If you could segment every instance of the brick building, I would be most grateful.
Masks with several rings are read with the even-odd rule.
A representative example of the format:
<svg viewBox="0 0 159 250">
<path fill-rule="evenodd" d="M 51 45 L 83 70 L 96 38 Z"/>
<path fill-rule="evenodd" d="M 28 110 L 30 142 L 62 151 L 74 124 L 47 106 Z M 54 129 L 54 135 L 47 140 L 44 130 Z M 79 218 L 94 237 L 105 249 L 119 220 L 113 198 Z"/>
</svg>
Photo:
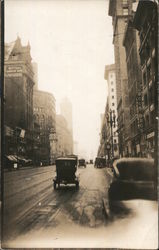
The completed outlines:
<svg viewBox="0 0 159 250">
<path fill-rule="evenodd" d="M 107 100 L 104 114 L 101 115 L 101 123 L 100 140 L 100 144 L 98 150 L 98 157 L 103 157 L 107 159 L 105 160 L 110 160 L 112 156 L 112 139 L 111 130 L 108 122 L 107 115 L 109 113 L 110 109 L 109 103 L 109 99 L 107 97 Z"/>
<path fill-rule="evenodd" d="M 32 60 L 30 53 L 30 45 L 22 46 L 21 41 L 19 37 L 17 37 L 16 41 L 5 45 L 5 51 L 4 74 L 4 96 L 5 100 L 4 107 L 4 114 L 5 136 L 5 155 L 14 155 L 25 158 L 29 158 L 33 159 L 33 102 L 33 93 L 34 79 L 34 75 L 31 62 Z"/>
<path fill-rule="evenodd" d="M 144 124 L 143 115 L 142 91 L 142 77 L 140 64 L 140 60 L 138 51 L 139 47 L 139 38 L 138 34 L 136 30 L 133 26 L 133 14 L 129 19 L 125 32 L 123 43 L 126 53 L 127 72 L 128 78 L 128 91 L 129 105 L 130 119 L 129 126 L 130 136 L 128 144 L 128 154 L 131 156 L 142 156 L 144 152 L 145 148 L 144 142 L 143 129 Z"/>
<path fill-rule="evenodd" d="M 144 130 L 143 132 L 145 140 L 146 146 L 145 151 L 145 155 L 149 157 L 154 157 L 154 152 L 156 148 L 156 156 L 157 154 L 157 132 L 158 130 L 156 117 L 158 117 L 158 91 L 157 87 L 158 73 L 158 36 L 157 38 L 158 30 L 158 6 L 157 1 L 148 1 L 139 1 L 139 3 L 135 14 L 133 23 L 135 27 L 138 31 L 140 40 L 138 52 L 139 52 L 140 60 L 142 75 L 142 92 L 143 106 L 144 126 Z"/>
<path fill-rule="evenodd" d="M 50 93 L 43 91 L 38 90 L 34 90 L 33 100 L 34 108 L 34 125 L 39 124 L 40 129 L 39 142 L 38 147 L 37 145 L 39 153 L 38 155 L 38 159 L 36 159 L 44 165 L 48 165 L 54 163 L 54 161 L 56 157 L 56 149 L 55 145 L 56 141 L 53 137 L 56 132 L 56 121 L 55 104 L 55 100 L 54 96 Z M 38 133 L 38 129 L 36 125 L 36 134 Z"/>
</svg>

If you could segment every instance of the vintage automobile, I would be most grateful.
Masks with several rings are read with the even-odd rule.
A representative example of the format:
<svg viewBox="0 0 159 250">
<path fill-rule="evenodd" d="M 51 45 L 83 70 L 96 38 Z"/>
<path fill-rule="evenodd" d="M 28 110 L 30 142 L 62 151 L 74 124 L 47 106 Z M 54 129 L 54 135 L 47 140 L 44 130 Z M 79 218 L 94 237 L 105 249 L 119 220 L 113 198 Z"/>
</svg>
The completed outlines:
<svg viewBox="0 0 159 250">
<path fill-rule="evenodd" d="M 94 165 L 94 167 L 98 168 L 102 168 L 106 166 L 106 159 L 103 157 L 96 157 Z"/>
<path fill-rule="evenodd" d="M 143 200 L 155 200 L 155 187 L 154 176 L 155 178 L 154 171 L 154 161 L 153 159 L 141 158 L 123 158 L 117 160 L 113 162 L 113 178 L 108 190 L 109 209 L 113 209 L 116 205 L 117 206 L 124 202 L 123 201 L 140 199 Z"/>
<path fill-rule="evenodd" d="M 78 187 L 79 189 L 79 179 L 77 175 L 76 176 L 77 166 L 77 158 L 75 157 L 61 157 L 57 158 L 55 163 L 56 165 L 56 175 L 53 180 L 53 186 L 55 190 L 56 188 L 57 183 L 59 188 L 60 186 L 60 184 L 66 184 L 64 185 L 71 184 L 75 184 L 77 189 Z"/>
<path fill-rule="evenodd" d="M 79 159 L 78 164 L 79 168 L 81 166 L 86 167 L 86 163 L 85 159 Z"/>
</svg>

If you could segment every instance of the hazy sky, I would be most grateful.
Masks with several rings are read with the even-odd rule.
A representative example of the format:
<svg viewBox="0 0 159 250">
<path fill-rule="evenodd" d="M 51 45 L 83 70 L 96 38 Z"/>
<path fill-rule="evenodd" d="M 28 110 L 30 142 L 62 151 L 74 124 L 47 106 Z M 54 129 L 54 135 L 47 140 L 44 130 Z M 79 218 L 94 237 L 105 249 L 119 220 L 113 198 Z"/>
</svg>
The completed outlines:
<svg viewBox="0 0 159 250">
<path fill-rule="evenodd" d="M 95 157 L 99 144 L 100 122 L 100 113 L 104 112 L 106 101 L 107 91 L 106 82 L 104 79 L 104 69 L 105 65 L 114 63 L 114 58 L 112 40 L 112 21 L 108 14 L 108 0 L 5 0 L 5 41 L 10 42 L 16 40 L 17 33 L 21 39 L 23 45 L 26 45 L 29 39 L 31 47 L 31 54 L 33 61 L 38 62 L 38 71 L 39 89 L 53 93 L 56 99 L 56 109 L 59 113 L 59 103 L 66 95 L 72 103 L 73 111 L 73 128 L 74 140 L 78 141 L 78 147 L 86 151 L 89 155 L 92 151 Z"/>
</svg>

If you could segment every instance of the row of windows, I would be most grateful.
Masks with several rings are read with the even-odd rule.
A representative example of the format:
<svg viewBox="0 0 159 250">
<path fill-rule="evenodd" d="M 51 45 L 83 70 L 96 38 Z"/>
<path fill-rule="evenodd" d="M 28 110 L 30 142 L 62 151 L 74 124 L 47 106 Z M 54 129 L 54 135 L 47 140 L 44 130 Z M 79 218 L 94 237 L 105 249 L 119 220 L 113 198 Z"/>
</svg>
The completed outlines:
<svg viewBox="0 0 159 250">
<path fill-rule="evenodd" d="M 145 93 L 144 96 L 144 105 L 146 108 L 149 104 L 150 105 L 154 103 L 154 93 L 152 85 L 149 89 L 149 93 Z"/>
<path fill-rule="evenodd" d="M 44 108 L 34 107 L 34 111 L 41 112 L 45 111 L 44 110 Z"/>
<path fill-rule="evenodd" d="M 151 80 L 153 76 L 154 73 L 155 75 L 155 63 L 154 59 L 152 59 L 150 64 L 148 65 L 146 69 L 143 73 L 143 84 L 144 86 L 151 81 Z"/>
<path fill-rule="evenodd" d="M 145 115 L 144 120 L 145 125 L 144 123 L 145 127 L 146 128 L 147 128 L 154 125 L 155 112 L 153 111 L 149 113 L 150 114 Z"/>
<path fill-rule="evenodd" d="M 123 15 L 128 15 L 128 8 L 126 7 L 127 8 L 123 8 Z"/>
</svg>

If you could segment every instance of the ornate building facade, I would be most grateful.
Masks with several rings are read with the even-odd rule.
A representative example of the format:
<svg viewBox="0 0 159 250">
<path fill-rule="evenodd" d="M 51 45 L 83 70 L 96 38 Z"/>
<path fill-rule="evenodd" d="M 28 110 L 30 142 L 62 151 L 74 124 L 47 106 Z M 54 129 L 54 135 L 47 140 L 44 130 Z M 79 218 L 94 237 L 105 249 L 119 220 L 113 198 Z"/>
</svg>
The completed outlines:
<svg viewBox="0 0 159 250">
<path fill-rule="evenodd" d="M 34 90 L 34 103 L 33 101 L 34 107 L 34 124 L 39 124 L 40 129 L 39 142 L 39 149 L 38 147 L 39 153 L 39 157 L 38 161 L 39 161 L 44 165 L 46 165 L 53 164 L 55 160 L 56 156 L 56 144 L 56 140 L 54 137 L 56 133 L 56 117 L 55 104 L 55 100 L 54 96 L 50 93 L 43 91 L 38 90 Z"/>
<path fill-rule="evenodd" d="M 142 75 L 142 93 L 143 108 L 144 126 L 143 133 L 145 140 L 146 147 L 145 152 L 146 156 L 151 157 L 155 157 L 158 153 L 157 149 L 158 141 L 157 143 L 158 133 L 158 120 L 156 119 L 158 116 L 158 83 L 157 85 L 158 77 L 158 5 L 157 1 L 147 0 L 149 1 L 139 1 L 139 3 L 135 14 L 133 23 L 135 28 L 138 30 L 140 41 L 138 50 L 140 58 L 140 62 Z"/>
<path fill-rule="evenodd" d="M 15 155 L 18 157 L 28 158 L 33 159 L 33 93 L 34 79 L 34 75 L 31 62 L 32 60 L 30 53 L 30 45 L 22 46 L 21 41 L 19 37 L 15 41 L 9 44 L 5 44 L 5 51 L 4 74 L 4 96 L 5 100 L 4 107 L 4 113 L 5 135 L 5 155 Z"/>
<path fill-rule="evenodd" d="M 111 110 L 113 116 L 114 114 L 115 120 L 112 125 L 112 127 L 111 129 L 111 125 L 108 121 L 107 125 L 110 132 L 109 142 L 111 145 L 113 140 L 113 155 L 114 157 L 118 157 L 119 155 L 118 134 L 117 119 L 117 103 L 116 84 L 116 75 L 115 64 L 111 64 L 113 65 L 107 65 L 105 68 L 105 80 L 107 80 L 108 92 L 108 97 L 107 101 L 109 104 L 109 109 L 106 114 L 106 117 L 109 118 Z M 110 130 L 112 129 L 112 131 Z M 112 134 L 110 133 L 112 132 Z"/>
<path fill-rule="evenodd" d="M 120 156 L 124 156 L 128 155 L 128 147 L 130 139 L 129 136 L 129 119 L 130 119 L 129 115 L 129 111 L 128 88 L 128 78 L 127 73 L 126 56 L 125 49 L 123 45 L 123 40 L 125 28 L 129 19 L 133 6 L 134 0 L 109 0 L 109 15 L 112 16 L 112 21 L 114 34 L 113 35 L 113 40 L 115 56 L 116 79 L 117 101 L 118 124 L 118 132 L 119 148 L 119 152 Z"/>
</svg>

